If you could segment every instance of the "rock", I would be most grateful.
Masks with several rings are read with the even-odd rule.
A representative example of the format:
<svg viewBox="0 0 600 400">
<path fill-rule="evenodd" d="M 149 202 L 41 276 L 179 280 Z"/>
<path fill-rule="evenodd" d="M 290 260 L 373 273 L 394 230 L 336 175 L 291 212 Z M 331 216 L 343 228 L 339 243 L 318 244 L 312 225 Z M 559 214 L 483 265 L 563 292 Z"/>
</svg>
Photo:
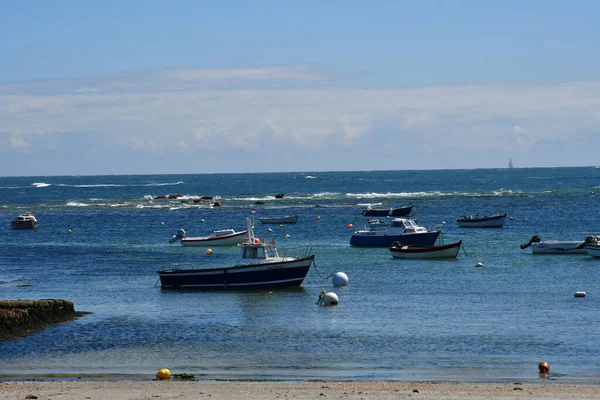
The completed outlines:
<svg viewBox="0 0 600 400">
<path fill-rule="evenodd" d="M 88 313 L 75 311 L 73 302 L 62 300 L 45 299 L 43 300 L 0 300 L 0 340 L 7 339 L 19 336 L 29 332 L 41 329 L 51 324 L 64 322 Z"/>
</svg>

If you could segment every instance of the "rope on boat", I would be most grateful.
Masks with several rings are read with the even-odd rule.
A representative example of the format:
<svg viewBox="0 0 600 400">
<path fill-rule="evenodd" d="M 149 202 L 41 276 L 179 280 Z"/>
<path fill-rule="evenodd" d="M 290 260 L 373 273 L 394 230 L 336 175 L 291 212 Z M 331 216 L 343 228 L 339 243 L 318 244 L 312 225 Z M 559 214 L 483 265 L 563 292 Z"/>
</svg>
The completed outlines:
<svg viewBox="0 0 600 400">
<path fill-rule="evenodd" d="M 154 286 L 155 288 L 157 286 L 160 281 L 160 277 L 159 277 L 156 282 Z"/>
<path fill-rule="evenodd" d="M 325 277 L 322 275 L 321 274 L 317 268 L 316 263 L 313 258 L 313 263 L 315 270 L 319 276 L 320 277 L 323 279 L 328 279 L 334 276 L 334 275 L 332 272 L 329 276 Z"/>
</svg>

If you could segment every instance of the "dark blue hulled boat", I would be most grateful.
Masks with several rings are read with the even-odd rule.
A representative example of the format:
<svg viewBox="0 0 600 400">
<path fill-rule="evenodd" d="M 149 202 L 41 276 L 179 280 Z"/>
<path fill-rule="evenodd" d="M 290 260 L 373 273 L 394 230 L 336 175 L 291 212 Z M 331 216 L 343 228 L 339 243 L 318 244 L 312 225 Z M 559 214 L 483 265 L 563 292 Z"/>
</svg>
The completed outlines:
<svg viewBox="0 0 600 400">
<path fill-rule="evenodd" d="M 394 218 L 389 221 L 379 220 L 372 220 L 368 221 L 368 225 L 365 229 L 355 231 L 350 240 L 350 245 L 355 246 L 391 246 L 394 242 L 398 242 L 404 245 L 415 245 L 430 246 L 434 245 L 441 231 L 439 230 L 428 231 L 425 227 L 419 226 L 414 220 L 405 218 Z"/>
<path fill-rule="evenodd" d="M 413 209 L 413 206 L 408 206 L 396 208 L 388 208 L 382 209 L 372 208 L 368 205 L 361 213 L 361 215 L 366 216 L 375 216 L 379 217 L 383 216 L 404 217 L 408 217 Z"/>
<path fill-rule="evenodd" d="M 232 266 L 216 268 L 205 268 L 191 264 L 171 266 L 158 271 L 162 288 L 239 289 L 273 288 L 280 287 L 299 286 L 303 282 L 314 259 L 314 254 L 311 254 L 312 245 L 286 250 L 282 256 L 279 255 L 275 242 L 271 240 L 262 242 L 254 236 L 252 222 L 248 219 L 248 234 L 245 240 L 240 243 L 240 259 Z"/>
</svg>

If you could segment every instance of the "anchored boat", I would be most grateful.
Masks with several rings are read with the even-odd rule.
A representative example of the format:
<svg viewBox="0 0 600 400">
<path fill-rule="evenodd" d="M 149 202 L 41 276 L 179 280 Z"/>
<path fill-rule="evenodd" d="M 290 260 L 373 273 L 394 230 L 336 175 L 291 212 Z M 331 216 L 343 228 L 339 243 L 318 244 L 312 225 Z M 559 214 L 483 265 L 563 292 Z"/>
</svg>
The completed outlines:
<svg viewBox="0 0 600 400">
<path fill-rule="evenodd" d="M 394 218 L 389 221 L 383 220 L 369 220 L 365 229 L 355 231 L 350 240 L 350 245 L 355 246 L 391 246 L 394 242 L 398 242 L 404 245 L 425 245 L 430 246 L 434 245 L 441 231 L 437 230 L 430 231 L 426 228 L 418 225 L 413 219 L 403 218 Z"/>
<path fill-rule="evenodd" d="M 312 245 L 286 250 L 281 256 L 273 239 L 262 241 L 255 237 L 252 220 L 248 219 L 248 234 L 240 244 L 240 258 L 233 265 L 222 267 L 209 267 L 192 264 L 178 264 L 161 269 L 158 273 L 162 288 L 238 289 L 273 288 L 281 287 L 298 286 L 302 284 L 315 257 L 312 253 Z"/>
<path fill-rule="evenodd" d="M 395 258 L 420 259 L 447 258 L 456 258 L 459 250 L 462 244 L 462 240 L 458 242 L 446 245 L 442 245 L 436 246 L 437 245 L 427 246 L 411 245 L 393 244 L 390 248 L 391 255 Z"/>
<path fill-rule="evenodd" d="M 210 236 L 198 237 L 186 237 L 186 233 L 182 228 L 169 240 L 170 244 L 180 240 L 183 246 L 230 246 L 237 245 L 248 232 L 247 230 L 237 231 L 231 228 L 224 229 L 214 229 Z"/>
</svg>

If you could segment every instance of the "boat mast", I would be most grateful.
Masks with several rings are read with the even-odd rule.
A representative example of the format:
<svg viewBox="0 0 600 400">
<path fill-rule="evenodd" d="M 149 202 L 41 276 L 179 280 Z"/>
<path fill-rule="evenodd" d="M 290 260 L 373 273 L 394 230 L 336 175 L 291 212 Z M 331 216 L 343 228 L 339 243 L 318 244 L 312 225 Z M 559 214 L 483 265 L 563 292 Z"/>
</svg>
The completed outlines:
<svg viewBox="0 0 600 400">
<path fill-rule="evenodd" d="M 255 243 L 255 238 L 253 229 L 254 227 L 253 219 L 252 221 L 250 218 L 247 218 L 247 222 L 248 238 L 251 243 Z"/>
</svg>

